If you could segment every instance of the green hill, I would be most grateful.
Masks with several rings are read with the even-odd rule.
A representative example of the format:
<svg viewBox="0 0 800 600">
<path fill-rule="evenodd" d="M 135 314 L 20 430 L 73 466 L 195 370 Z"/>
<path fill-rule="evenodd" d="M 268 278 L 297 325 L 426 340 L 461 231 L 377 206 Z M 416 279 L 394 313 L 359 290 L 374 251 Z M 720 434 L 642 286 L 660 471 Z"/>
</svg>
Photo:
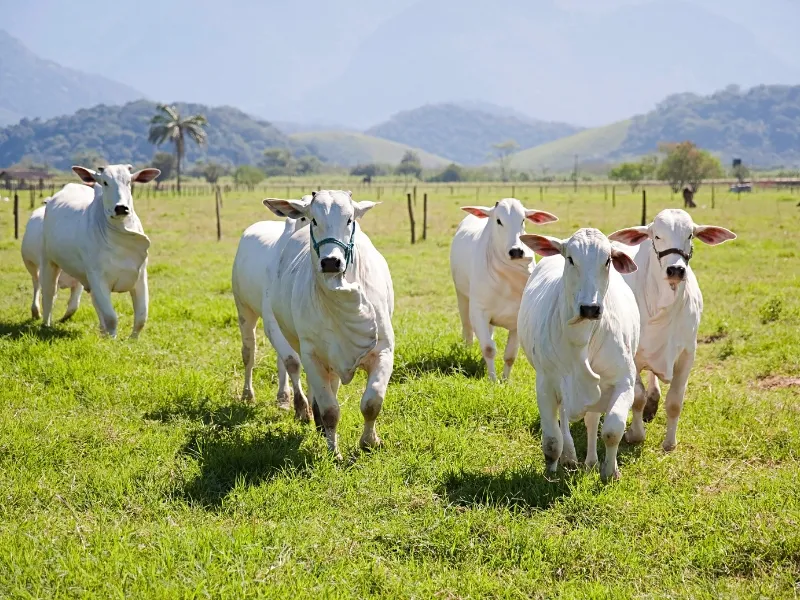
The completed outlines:
<svg viewBox="0 0 800 600">
<path fill-rule="evenodd" d="M 545 168 L 553 172 L 561 172 L 573 169 L 576 154 L 580 164 L 605 162 L 618 151 L 624 142 L 632 122 L 628 120 L 601 127 L 582 131 L 574 135 L 516 153 L 511 159 L 511 167 L 516 170 L 533 171 L 539 171 Z"/>
<path fill-rule="evenodd" d="M 452 161 L 403 144 L 355 132 L 331 131 L 323 132 L 304 132 L 292 134 L 290 138 L 296 142 L 308 148 L 311 152 L 333 164 L 347 167 L 368 163 L 393 164 L 399 163 L 404 153 L 410 149 L 416 151 L 424 168 L 437 168 L 445 166 Z"/>
<path fill-rule="evenodd" d="M 496 151 L 492 146 L 512 139 L 523 149 L 546 143 L 575 133 L 581 129 L 570 124 L 539 121 L 489 107 L 479 109 L 457 104 L 433 104 L 398 113 L 385 122 L 368 129 L 367 134 L 423 149 L 461 164 L 478 165 L 484 163 Z"/>
<path fill-rule="evenodd" d="M 70 168 L 72 157 L 78 153 L 94 150 L 111 163 L 141 163 L 149 160 L 157 149 L 147 141 L 150 120 L 156 109 L 156 103 L 140 100 L 120 106 L 101 105 L 77 111 L 74 115 L 58 117 L 44 121 L 37 119 L 23 119 L 19 124 L 0 129 L 0 166 L 18 163 L 23 157 L 63 169 Z M 299 153 L 307 153 L 306 149 L 292 141 L 268 122 L 256 120 L 237 109 L 229 107 L 208 107 L 203 105 L 178 103 L 177 107 L 183 115 L 202 113 L 208 118 L 208 146 L 200 148 L 188 142 L 186 156 L 188 163 L 200 159 L 211 159 L 236 165 L 245 164 L 257 164 L 266 148 L 275 147 L 291 148 Z"/>
</svg>

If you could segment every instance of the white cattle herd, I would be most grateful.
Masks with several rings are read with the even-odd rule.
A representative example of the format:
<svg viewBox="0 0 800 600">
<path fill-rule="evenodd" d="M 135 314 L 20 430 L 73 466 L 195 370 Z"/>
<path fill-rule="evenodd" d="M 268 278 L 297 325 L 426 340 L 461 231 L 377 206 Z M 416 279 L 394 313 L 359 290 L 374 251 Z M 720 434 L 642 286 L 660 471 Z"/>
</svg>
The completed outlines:
<svg viewBox="0 0 800 600">
<path fill-rule="evenodd" d="M 690 264 L 695 239 L 713 246 L 737 237 L 724 227 L 695 225 L 687 212 L 676 209 L 663 210 L 649 225 L 618 230 L 607 237 L 597 229 L 582 228 L 566 239 L 525 233 L 525 223 L 544 224 L 557 221 L 556 215 L 526 208 L 515 198 L 504 198 L 491 207 L 469 206 L 451 244 L 450 263 L 465 344 L 470 345 L 477 336 L 490 380 L 496 380 L 494 327 L 509 330 L 502 378 L 508 379 L 520 344 L 537 373 L 536 386 L 546 470 L 556 472 L 559 463 L 573 466 L 578 462 L 569 424 L 583 418 L 587 431 L 586 467 L 597 464 L 597 432 L 601 414 L 605 414 L 601 434 L 606 450 L 600 473 L 602 480 L 618 479 L 617 450 L 623 435 L 630 444 L 645 440 L 644 422 L 653 419 L 661 396 L 659 381 L 670 384 L 665 403 L 667 422 L 663 450 L 675 449 L 678 422 L 695 353 L 703 299 Z M 264 205 L 286 222 L 262 221 L 250 226 L 243 234 L 233 263 L 232 287 L 241 335 L 245 401 L 255 398 L 252 381 L 258 318 L 277 354 L 279 407 L 289 409 L 291 394 L 296 418 L 307 423 L 312 417 L 334 456 L 341 458 L 337 434 L 340 411 L 337 396 L 340 383 L 349 384 L 358 368 L 367 372 L 367 384 L 359 405 L 365 423 L 359 446 L 367 450 L 382 444 L 375 427 L 393 370 L 395 342 L 392 320 L 395 294 L 388 265 L 358 222 L 377 203 L 353 200 L 350 191 L 321 190 L 299 199 L 265 198 Z M 83 289 L 90 293 L 103 333 L 115 338 L 118 320 L 111 301 L 111 292 L 129 292 L 134 306 L 133 338 L 144 328 L 148 311 L 147 260 L 150 243 L 134 210 L 131 183 L 147 183 L 159 175 L 158 169 L 133 170 L 129 164 L 94 169 L 72 167 L 84 184 L 68 184 L 31 215 L 22 242 L 22 257 L 33 283 L 32 315 L 50 326 L 54 298 L 59 287 L 72 291 L 64 321 L 76 312 Z M 300 368 L 306 371 L 310 400 L 302 392 Z M 649 372 L 646 390 L 640 372 Z M 632 410 L 632 422 L 626 433 L 627 417 Z M 544 257 L 536 264 L 533 253 Z"/>
</svg>

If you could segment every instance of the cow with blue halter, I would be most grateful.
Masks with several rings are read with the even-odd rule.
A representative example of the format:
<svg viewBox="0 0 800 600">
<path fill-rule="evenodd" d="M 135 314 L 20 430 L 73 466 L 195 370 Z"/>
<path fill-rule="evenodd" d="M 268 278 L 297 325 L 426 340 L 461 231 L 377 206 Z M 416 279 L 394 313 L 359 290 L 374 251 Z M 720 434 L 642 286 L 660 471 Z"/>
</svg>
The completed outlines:
<svg viewBox="0 0 800 600">
<path fill-rule="evenodd" d="M 294 219 L 307 218 L 309 225 L 295 232 L 284 246 L 277 261 L 269 292 L 269 302 L 277 324 L 288 343 L 299 356 L 307 377 L 315 423 L 324 434 L 331 452 L 340 459 L 337 433 L 340 411 L 337 394 L 340 383 L 349 383 L 359 368 L 367 372 L 367 386 L 359 405 L 365 422 L 360 444 L 365 450 L 382 444 L 375 428 L 375 421 L 381 409 L 393 367 L 395 341 L 391 320 L 394 307 L 393 285 L 387 263 L 357 222 L 378 203 L 367 201 L 355 202 L 350 191 L 321 190 L 299 200 L 268 198 L 263 203 L 277 215 Z M 298 365 L 286 364 L 289 371 Z M 295 359 L 281 356 L 288 362 Z"/>
</svg>

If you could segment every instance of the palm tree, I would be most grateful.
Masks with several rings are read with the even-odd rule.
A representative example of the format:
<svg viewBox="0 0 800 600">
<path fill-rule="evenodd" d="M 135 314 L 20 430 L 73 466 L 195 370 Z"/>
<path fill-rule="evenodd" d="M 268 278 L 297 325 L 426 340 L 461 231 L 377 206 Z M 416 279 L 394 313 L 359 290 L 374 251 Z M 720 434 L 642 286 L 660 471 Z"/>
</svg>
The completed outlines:
<svg viewBox="0 0 800 600">
<path fill-rule="evenodd" d="M 150 120 L 149 142 L 158 146 L 168 141 L 174 142 L 175 147 L 176 163 L 177 190 L 180 194 L 180 183 L 181 165 L 185 150 L 185 137 L 187 136 L 200 146 L 207 142 L 207 134 L 204 128 L 208 123 L 206 117 L 200 114 L 191 116 L 183 119 L 175 107 L 159 104 L 157 114 Z"/>
</svg>

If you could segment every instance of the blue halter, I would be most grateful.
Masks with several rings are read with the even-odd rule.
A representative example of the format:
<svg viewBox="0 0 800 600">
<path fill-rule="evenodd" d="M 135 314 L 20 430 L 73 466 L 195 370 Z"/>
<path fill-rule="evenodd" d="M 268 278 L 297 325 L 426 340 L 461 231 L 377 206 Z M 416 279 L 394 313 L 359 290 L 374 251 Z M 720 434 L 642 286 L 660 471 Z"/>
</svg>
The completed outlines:
<svg viewBox="0 0 800 600">
<path fill-rule="evenodd" d="M 319 258 L 319 248 L 325 244 L 333 244 L 339 246 L 344 252 L 346 264 L 345 265 L 345 272 L 352 261 L 356 223 L 354 218 L 352 225 L 351 237 L 349 243 L 345 244 L 333 238 L 326 238 L 318 242 L 315 239 L 313 228 L 313 223 L 309 224 L 310 235 L 313 248 Z"/>
</svg>

